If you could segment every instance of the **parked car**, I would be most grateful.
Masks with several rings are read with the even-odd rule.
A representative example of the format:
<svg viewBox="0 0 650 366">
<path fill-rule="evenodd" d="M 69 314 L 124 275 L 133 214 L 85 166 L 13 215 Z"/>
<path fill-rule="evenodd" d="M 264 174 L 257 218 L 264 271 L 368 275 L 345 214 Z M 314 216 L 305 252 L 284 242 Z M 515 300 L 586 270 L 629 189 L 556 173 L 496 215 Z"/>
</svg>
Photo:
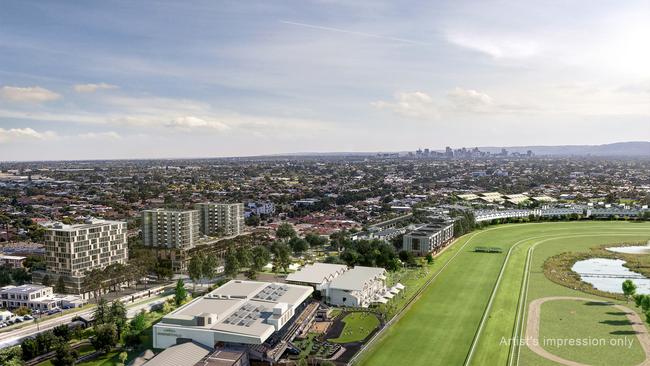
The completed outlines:
<svg viewBox="0 0 650 366">
<path fill-rule="evenodd" d="M 23 320 L 32 320 L 33 318 L 33 317 L 29 315 L 25 315 L 23 318 Z"/>
</svg>

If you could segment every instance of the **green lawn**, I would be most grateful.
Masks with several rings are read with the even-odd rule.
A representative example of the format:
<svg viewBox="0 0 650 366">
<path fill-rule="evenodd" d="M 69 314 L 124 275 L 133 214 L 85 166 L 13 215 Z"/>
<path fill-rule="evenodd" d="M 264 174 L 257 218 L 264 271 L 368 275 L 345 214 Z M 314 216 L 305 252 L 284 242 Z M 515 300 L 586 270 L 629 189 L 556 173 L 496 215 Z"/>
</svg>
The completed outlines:
<svg viewBox="0 0 650 366">
<path fill-rule="evenodd" d="M 346 315 L 342 320 L 345 324 L 344 328 L 338 338 L 328 339 L 330 342 L 339 343 L 346 343 L 355 342 L 363 340 L 374 330 L 381 324 L 378 319 L 374 314 L 366 312 L 356 312 Z"/>
<path fill-rule="evenodd" d="M 547 281 L 541 270 L 544 259 L 561 252 L 572 250 L 586 250 L 594 245 L 627 241 L 647 240 L 650 236 L 650 225 L 622 222 L 572 222 L 507 225 L 497 226 L 467 235 L 455 243 L 452 253 L 460 250 L 457 256 L 439 258 L 436 262 L 437 267 L 449 262 L 448 266 L 440 273 L 421 296 L 402 317 L 385 332 L 359 360 L 361 365 L 382 365 L 405 364 L 414 366 L 423 365 L 463 365 L 474 344 L 471 365 L 507 365 L 510 347 L 501 343 L 502 337 L 509 339 L 513 334 L 528 248 L 537 244 L 531 264 L 529 301 L 538 297 L 556 295 L 589 296 Z M 522 349 L 521 365 L 548 365 L 544 361 L 534 360 L 535 355 Z M 490 246 L 504 249 L 503 253 L 495 254 L 473 253 L 475 246 Z M 486 311 L 509 248 L 513 248 L 493 297 L 490 312 Z M 481 332 L 476 336 L 481 323 Z"/>
<path fill-rule="evenodd" d="M 645 355 L 641 347 L 628 319 L 623 312 L 611 306 L 596 305 L 589 302 L 565 300 L 561 301 L 550 301 L 541 305 L 540 343 L 544 349 L 563 358 L 595 366 L 620 365 L 638 365 L 645 359 Z M 568 339 L 587 339 L 587 345 L 567 344 L 562 341 Z"/>
</svg>

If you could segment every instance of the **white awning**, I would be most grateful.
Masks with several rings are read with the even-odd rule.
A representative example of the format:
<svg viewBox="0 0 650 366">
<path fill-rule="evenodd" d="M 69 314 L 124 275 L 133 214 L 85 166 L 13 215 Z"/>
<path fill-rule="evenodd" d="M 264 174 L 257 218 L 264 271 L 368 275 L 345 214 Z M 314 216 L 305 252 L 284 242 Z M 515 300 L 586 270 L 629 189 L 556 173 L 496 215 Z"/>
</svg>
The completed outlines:
<svg viewBox="0 0 650 366">
<path fill-rule="evenodd" d="M 382 296 L 389 299 L 392 299 L 394 296 L 395 295 L 389 292 L 386 293 Z"/>
<path fill-rule="evenodd" d="M 394 286 L 393 287 L 398 289 L 401 290 L 402 290 L 406 287 L 400 283 L 398 283 Z"/>
<path fill-rule="evenodd" d="M 388 291 L 393 294 L 398 294 L 400 291 L 401 290 L 395 287 L 393 287 Z"/>
<path fill-rule="evenodd" d="M 388 299 L 386 299 L 382 297 L 382 298 L 375 299 L 373 302 L 373 303 L 377 303 L 386 304 L 388 301 Z"/>
<path fill-rule="evenodd" d="M 380 274 L 379 279 L 384 280 L 386 280 L 386 276 L 382 275 L 381 276 Z"/>
</svg>

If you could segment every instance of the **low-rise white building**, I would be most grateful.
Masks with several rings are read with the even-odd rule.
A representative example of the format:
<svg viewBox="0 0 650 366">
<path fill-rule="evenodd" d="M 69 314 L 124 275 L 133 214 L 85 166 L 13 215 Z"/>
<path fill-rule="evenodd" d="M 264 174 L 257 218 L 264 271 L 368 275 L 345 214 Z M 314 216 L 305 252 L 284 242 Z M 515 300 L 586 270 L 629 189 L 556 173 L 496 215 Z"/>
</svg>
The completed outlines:
<svg viewBox="0 0 650 366">
<path fill-rule="evenodd" d="M 347 271 L 348 269 L 346 265 L 323 263 L 318 263 L 308 264 L 299 270 L 288 275 L 286 279 L 287 282 L 302 285 L 312 286 L 316 291 L 320 291 L 322 296 L 326 296 L 327 288 L 330 282 Z"/>
<path fill-rule="evenodd" d="M 65 295 L 58 295 L 53 293 L 52 287 L 39 285 L 28 284 L 19 286 L 7 286 L 0 289 L 0 306 L 10 309 L 25 307 L 32 310 L 48 311 L 57 308 L 73 308 L 83 305 L 84 301 L 79 296 Z"/>
<path fill-rule="evenodd" d="M 326 293 L 326 300 L 330 305 L 341 306 L 367 307 L 373 303 L 387 291 L 386 286 L 386 270 L 382 268 L 357 266 L 337 277 L 329 283 Z"/>
<path fill-rule="evenodd" d="M 218 344 L 251 345 L 262 345 L 272 336 L 283 329 L 290 321 L 294 315 L 300 312 L 305 302 L 313 292 L 312 287 L 288 284 L 232 280 L 215 290 L 183 306 L 162 318 L 153 328 L 153 347 L 158 348 L 167 348 L 183 341 L 191 340 L 211 348 Z"/>
<path fill-rule="evenodd" d="M 22 268 L 23 266 L 23 261 L 27 258 L 23 256 L 4 255 L 0 255 L 0 266 L 8 266 L 12 268 Z"/>
</svg>

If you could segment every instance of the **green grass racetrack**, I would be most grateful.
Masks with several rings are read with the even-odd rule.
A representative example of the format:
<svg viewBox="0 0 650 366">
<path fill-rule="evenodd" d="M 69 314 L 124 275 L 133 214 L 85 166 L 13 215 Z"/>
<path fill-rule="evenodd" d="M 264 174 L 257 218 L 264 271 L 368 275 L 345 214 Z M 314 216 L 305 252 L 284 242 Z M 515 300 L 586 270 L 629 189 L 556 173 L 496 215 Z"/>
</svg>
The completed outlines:
<svg viewBox="0 0 650 366">
<path fill-rule="evenodd" d="M 459 251 L 457 256 L 441 256 L 440 261 L 449 261 L 418 299 L 359 356 L 357 365 L 446 365 L 552 365 L 556 364 L 533 353 L 525 347 L 516 347 L 502 342 L 524 332 L 527 304 L 534 299 L 549 296 L 576 296 L 598 299 L 598 297 L 569 289 L 551 282 L 543 275 L 542 266 L 546 258 L 567 251 L 585 251 L 594 246 L 611 243 L 647 241 L 650 237 L 650 223 L 584 221 L 504 225 L 496 226 L 469 234 L 454 242 L 452 251 Z M 638 349 L 633 349 L 630 357 L 620 356 L 618 366 L 631 364 L 638 359 Z M 502 253 L 474 253 L 473 248 L 478 246 L 501 247 Z M 528 260 L 529 270 L 525 271 Z"/>
</svg>

